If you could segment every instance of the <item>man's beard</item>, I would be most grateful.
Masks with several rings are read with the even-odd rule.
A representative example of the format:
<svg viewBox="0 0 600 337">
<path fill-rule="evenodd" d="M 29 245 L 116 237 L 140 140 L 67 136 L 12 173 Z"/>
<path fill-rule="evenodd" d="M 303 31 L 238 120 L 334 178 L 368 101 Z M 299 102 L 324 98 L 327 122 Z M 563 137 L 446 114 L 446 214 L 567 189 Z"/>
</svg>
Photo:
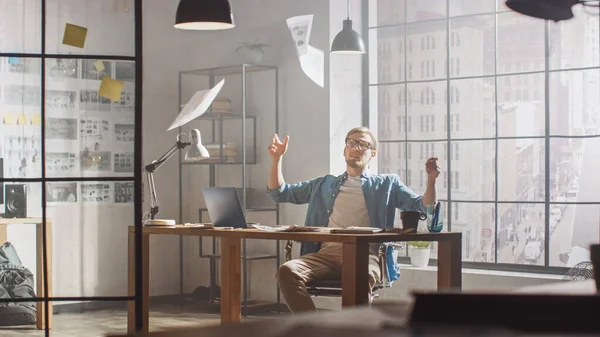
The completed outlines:
<svg viewBox="0 0 600 337">
<path fill-rule="evenodd" d="M 367 162 L 361 160 L 357 160 L 347 159 L 346 161 L 347 165 L 353 168 L 365 168 L 367 164 Z"/>
</svg>

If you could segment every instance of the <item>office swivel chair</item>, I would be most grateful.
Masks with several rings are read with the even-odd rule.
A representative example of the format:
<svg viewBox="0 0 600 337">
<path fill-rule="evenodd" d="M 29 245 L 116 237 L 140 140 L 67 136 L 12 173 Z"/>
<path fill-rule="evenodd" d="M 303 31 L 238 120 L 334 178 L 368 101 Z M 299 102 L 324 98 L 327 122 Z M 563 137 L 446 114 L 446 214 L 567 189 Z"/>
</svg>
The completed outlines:
<svg viewBox="0 0 600 337">
<path fill-rule="evenodd" d="M 306 283 L 307 292 L 314 297 L 322 296 L 333 297 L 338 297 L 342 295 L 342 283 L 341 279 L 325 279 L 321 280 L 316 280 Z M 386 266 L 385 265 L 385 256 L 387 245 L 398 245 L 391 243 L 382 243 L 378 252 L 378 258 L 380 270 L 380 275 L 382 275 L 382 279 L 378 280 L 377 281 L 373 288 L 371 300 L 380 296 L 374 292 L 389 286 L 383 280 L 383 274 L 384 276 Z M 289 240 L 286 244 L 284 249 L 286 262 L 292 260 L 292 251 L 295 241 Z"/>
<path fill-rule="evenodd" d="M 563 278 L 564 280 L 579 281 L 589 279 L 594 279 L 594 272 L 593 267 L 591 261 L 584 261 L 578 263 L 568 270 L 567 274 Z"/>
</svg>

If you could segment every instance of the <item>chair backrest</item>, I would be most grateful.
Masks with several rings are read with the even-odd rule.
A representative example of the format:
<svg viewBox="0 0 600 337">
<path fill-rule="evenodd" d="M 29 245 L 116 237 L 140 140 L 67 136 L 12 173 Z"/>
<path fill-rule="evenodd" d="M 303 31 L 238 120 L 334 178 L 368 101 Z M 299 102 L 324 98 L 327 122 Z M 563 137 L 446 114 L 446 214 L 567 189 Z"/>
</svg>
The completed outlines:
<svg viewBox="0 0 600 337">
<path fill-rule="evenodd" d="M 584 261 L 578 263 L 574 266 L 568 270 L 563 279 L 577 281 L 589 279 L 594 279 L 594 272 L 591 261 Z"/>
</svg>

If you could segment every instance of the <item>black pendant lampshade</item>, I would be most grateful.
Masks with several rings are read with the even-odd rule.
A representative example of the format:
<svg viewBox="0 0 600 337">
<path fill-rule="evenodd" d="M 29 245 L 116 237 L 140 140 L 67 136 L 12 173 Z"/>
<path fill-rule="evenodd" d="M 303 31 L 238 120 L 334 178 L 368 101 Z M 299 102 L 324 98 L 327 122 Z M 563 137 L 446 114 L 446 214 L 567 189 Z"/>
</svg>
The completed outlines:
<svg viewBox="0 0 600 337">
<path fill-rule="evenodd" d="M 333 41 L 331 49 L 331 53 L 350 54 L 365 53 L 365 46 L 363 41 L 360 35 L 356 31 L 352 29 L 352 20 L 348 19 L 343 21 L 343 29 L 336 36 Z"/>
<path fill-rule="evenodd" d="M 178 6 L 176 14 L 176 21 L 174 27 L 179 29 L 190 30 L 220 30 L 233 28 L 235 26 L 230 4 L 228 0 L 181 0 Z"/>
<path fill-rule="evenodd" d="M 571 7 L 580 2 L 577 0 L 507 0 L 505 5 L 509 8 L 517 12 L 528 16 L 542 19 L 555 21 L 568 20 L 574 17 Z"/>
<path fill-rule="evenodd" d="M 332 53 L 345 54 L 361 54 L 366 52 L 365 47 L 363 40 L 358 32 L 352 29 L 352 21 L 349 14 L 350 11 L 349 6 L 349 0 L 347 0 L 347 19 L 343 21 L 343 29 L 335 37 L 332 43 L 331 50 Z"/>
</svg>

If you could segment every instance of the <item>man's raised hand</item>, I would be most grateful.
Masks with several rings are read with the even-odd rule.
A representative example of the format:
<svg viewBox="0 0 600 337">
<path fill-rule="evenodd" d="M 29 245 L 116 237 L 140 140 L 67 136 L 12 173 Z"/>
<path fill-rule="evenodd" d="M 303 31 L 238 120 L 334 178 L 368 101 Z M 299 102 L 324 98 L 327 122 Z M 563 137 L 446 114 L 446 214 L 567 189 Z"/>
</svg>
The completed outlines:
<svg viewBox="0 0 600 337">
<path fill-rule="evenodd" d="M 268 148 L 269 153 L 271 157 L 273 160 L 278 159 L 280 159 L 286 152 L 288 147 L 289 139 L 291 137 L 287 136 L 285 137 L 283 142 L 280 140 L 277 134 L 275 134 Z"/>
</svg>

